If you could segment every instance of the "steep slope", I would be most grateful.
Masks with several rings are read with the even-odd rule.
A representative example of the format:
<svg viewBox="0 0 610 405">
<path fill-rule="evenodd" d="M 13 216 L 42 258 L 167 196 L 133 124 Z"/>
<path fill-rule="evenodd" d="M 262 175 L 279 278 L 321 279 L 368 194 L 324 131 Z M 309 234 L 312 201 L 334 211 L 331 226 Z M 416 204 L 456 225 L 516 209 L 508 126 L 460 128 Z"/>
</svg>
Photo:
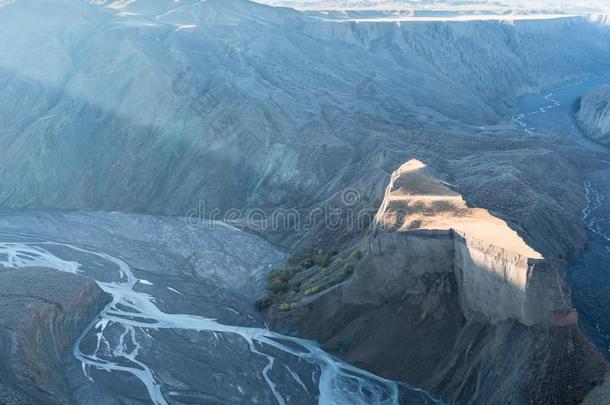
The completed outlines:
<svg viewBox="0 0 610 405">
<path fill-rule="evenodd" d="M 529 246 L 503 221 L 485 210 L 469 207 L 460 195 L 435 178 L 422 162 L 413 160 L 404 164 L 394 173 L 372 230 L 360 244 L 364 256 L 355 263 L 353 277 L 331 288 L 302 295 L 291 293 L 280 296 L 276 302 L 291 303 L 286 307 L 273 306 L 270 311 L 272 326 L 316 339 L 354 363 L 390 377 L 424 386 L 452 403 L 579 403 L 595 385 L 601 384 L 609 369 L 604 359 L 582 335 L 560 271 Z"/>
<path fill-rule="evenodd" d="M 309 405 L 313 403 L 362 404 L 396 404 L 399 394 L 410 403 L 434 404 L 425 391 L 407 388 L 354 367 L 321 350 L 317 344 L 270 331 L 263 318 L 252 305 L 257 279 L 284 261 L 284 254 L 260 238 L 220 223 L 211 223 L 199 230 L 186 229 L 181 218 L 98 212 L 94 213 L 20 214 L 0 217 L 0 264 L 22 268 L 14 271 L 13 280 L 23 279 L 29 287 L 33 273 L 19 273 L 26 266 L 44 264 L 59 273 L 44 272 L 37 283 L 56 287 L 43 276 L 50 274 L 65 285 L 75 275 L 62 272 L 71 271 L 98 281 L 101 287 L 112 296 L 112 303 L 102 310 L 97 321 L 90 325 L 74 347 L 74 358 L 67 362 L 70 391 L 76 404 L 113 404 L 117 403 L 160 404 L 266 404 Z M 0 307 L 0 320 L 9 319 L 15 309 L 9 305 L 5 314 Z M 0 286 L 18 290 L 6 277 Z"/>
<path fill-rule="evenodd" d="M 576 116 L 580 124 L 587 136 L 603 144 L 610 146 L 610 86 L 601 86 L 580 98 L 578 105 Z"/>
<path fill-rule="evenodd" d="M 527 138 L 504 126 L 493 126 L 508 115 L 510 102 L 519 95 L 570 77 L 605 70 L 610 62 L 608 28 L 581 18 L 541 21 L 394 24 L 326 21 L 291 10 L 270 8 L 242 0 L 144 1 L 19 0 L 0 3 L 0 100 L 0 209 L 113 210 L 188 216 L 200 225 L 202 215 L 221 215 L 233 208 L 260 208 L 254 219 L 241 216 L 237 222 L 298 253 L 319 244 L 342 250 L 361 238 L 367 228 L 328 230 L 325 223 L 259 228 L 273 208 L 295 207 L 303 219 L 320 207 L 345 208 L 345 190 L 358 194 L 352 210 L 377 210 L 392 170 L 413 158 L 426 162 L 450 187 L 441 190 L 454 202 L 442 209 L 467 211 L 468 215 L 434 217 L 433 228 L 370 233 L 363 242 L 364 258 L 354 260 L 358 268 L 340 267 L 351 281 L 342 278 L 328 290 L 299 291 L 282 297 L 289 311 L 274 307 L 276 327 L 317 339 L 354 362 L 387 375 L 424 385 L 452 400 L 502 403 L 511 398 L 553 403 L 559 397 L 578 400 L 603 377 L 606 366 L 580 335 L 556 270 L 579 255 L 586 238 L 581 222 L 584 199 L 578 170 L 595 159 L 559 141 Z M 453 231 L 457 217 L 469 231 L 483 225 L 505 234 L 508 246 Z M 417 221 L 432 220 L 424 216 L 398 227 L 419 228 Z M 517 244 L 523 252 L 507 256 L 506 252 Z M 550 271 L 527 272 L 531 263 Z M 291 308 L 292 298 L 304 299 L 302 306 Z M 496 304 L 492 289 L 499 290 L 502 306 Z"/>
<path fill-rule="evenodd" d="M 415 139 L 436 137 L 440 145 L 456 135 L 456 128 L 438 135 L 434 123 L 463 126 L 455 120 L 478 124 L 496 122 L 508 112 L 506 103 L 514 96 L 573 75 L 600 70 L 610 61 L 605 29 L 582 18 L 509 24 L 495 22 L 402 24 L 367 23 L 357 24 L 324 21 L 287 9 L 272 8 L 240 0 L 125 2 L 64 0 L 60 2 L 22 0 L 2 4 L 0 15 L 0 44 L 5 51 L 0 67 L 0 96 L 7 101 L 1 110 L 0 206 L 18 209 L 104 209 L 181 215 L 204 199 L 208 210 L 250 207 L 311 206 L 332 197 L 347 182 L 369 176 L 375 169 L 358 162 L 402 140 L 407 131 Z M 413 151 L 411 140 L 395 149 Z"/>
<path fill-rule="evenodd" d="M 0 268 L 0 402 L 13 404 L 28 403 L 61 404 L 73 403 L 72 394 L 69 389 L 66 368 L 66 362 L 77 339 L 110 300 L 95 283 L 75 275 L 60 273 L 52 269 L 36 268 L 6 269 Z"/>
<path fill-rule="evenodd" d="M 453 264 L 460 293 L 462 312 L 476 318 L 481 314 L 486 321 L 495 322 L 513 318 L 527 325 L 550 323 L 550 313 L 555 310 L 571 310 L 566 305 L 565 293 L 555 288 L 561 284 L 561 278 L 547 269 L 542 256 L 528 245 L 502 220 L 491 215 L 487 210 L 468 207 L 461 195 L 451 190 L 427 173 L 426 165 L 416 160 L 411 160 L 394 172 L 381 207 L 376 217 L 375 225 L 381 229 L 402 232 L 416 231 L 433 234 L 440 238 L 444 235 L 454 242 L 448 249 L 455 256 L 449 259 Z"/>
</svg>

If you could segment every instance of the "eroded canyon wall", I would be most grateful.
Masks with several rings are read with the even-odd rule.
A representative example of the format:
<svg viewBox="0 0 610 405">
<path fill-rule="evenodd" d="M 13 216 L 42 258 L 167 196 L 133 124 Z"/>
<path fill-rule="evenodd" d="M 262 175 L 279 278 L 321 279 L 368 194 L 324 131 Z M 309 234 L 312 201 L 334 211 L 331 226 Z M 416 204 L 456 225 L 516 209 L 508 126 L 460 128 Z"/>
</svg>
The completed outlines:
<svg viewBox="0 0 610 405">
<path fill-rule="evenodd" d="M 601 86 L 582 96 L 577 104 L 576 118 L 587 136 L 596 141 L 605 145 L 610 145 L 610 85 Z"/>
<path fill-rule="evenodd" d="M 303 298 L 289 311 L 270 310 L 272 326 L 314 339 L 354 363 L 383 375 L 423 386 L 452 403 L 557 403 L 562 397 L 574 402 L 581 401 L 591 389 L 602 382 L 608 371 L 606 361 L 581 334 L 560 270 L 531 247 L 505 222 L 485 210 L 470 207 L 449 184 L 439 181 L 421 161 L 409 161 L 394 172 L 372 229 L 359 246 L 364 252 L 350 280 L 315 296 Z"/>
<path fill-rule="evenodd" d="M 549 267 L 543 259 L 535 259 L 526 257 L 484 241 L 472 238 L 467 235 L 452 232 L 455 254 L 453 266 L 461 293 L 462 310 L 470 318 L 478 317 L 492 324 L 512 318 L 528 326 L 539 324 L 544 325 L 551 323 L 555 311 L 571 311 L 571 307 L 566 288 L 561 276 L 555 269 Z"/>
<path fill-rule="evenodd" d="M 387 151 L 400 154 L 399 159 L 438 154 L 453 158 L 469 149 L 462 126 L 474 123 L 473 131 L 509 118 L 511 98 L 573 76 L 601 71 L 610 63 L 608 30 L 581 18 L 501 23 L 495 21 L 399 24 L 378 22 L 352 23 L 326 21 L 286 9 L 272 8 L 244 0 L 161 2 L 122 2 L 121 8 L 101 7 L 110 3 L 75 0 L 22 0 L 4 5 L 0 17 L 0 46 L 5 52 L 0 64 L 0 95 L 4 101 L 0 115 L 0 207 L 5 209 L 102 210 L 181 215 L 205 201 L 205 215 L 213 209 L 291 207 L 310 209 L 348 186 L 357 186 L 376 198 L 375 190 L 365 187 L 392 171 L 383 169 L 395 163 Z M 502 141 L 508 134 L 494 132 L 495 152 L 512 147 Z"/>
<path fill-rule="evenodd" d="M 72 397 L 68 387 L 65 364 L 77 339 L 110 300 L 95 283 L 73 274 L 61 273 L 51 269 L 38 268 L 0 269 L 0 403 L 11 403 L 64 404 L 72 403 Z"/>
</svg>

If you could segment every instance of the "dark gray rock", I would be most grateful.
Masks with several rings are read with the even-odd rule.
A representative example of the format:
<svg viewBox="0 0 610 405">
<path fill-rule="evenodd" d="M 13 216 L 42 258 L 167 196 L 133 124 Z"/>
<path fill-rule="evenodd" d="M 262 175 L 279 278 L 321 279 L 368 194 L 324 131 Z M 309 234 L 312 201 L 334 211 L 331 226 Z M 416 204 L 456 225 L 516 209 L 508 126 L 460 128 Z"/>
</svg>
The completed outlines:
<svg viewBox="0 0 610 405">
<path fill-rule="evenodd" d="M 594 89 L 581 97 L 577 104 L 578 110 L 576 113 L 576 117 L 581 127 L 587 136 L 596 141 L 605 145 L 610 146 L 610 85 L 604 85 Z"/>
<path fill-rule="evenodd" d="M 383 203 L 376 217 L 375 226 L 359 245 L 364 253 L 355 265 L 354 275 L 345 282 L 320 293 L 300 295 L 289 292 L 279 297 L 269 311 L 271 323 L 275 328 L 319 341 L 327 349 L 340 354 L 348 361 L 386 377 L 422 386 L 451 403 L 463 404 L 512 403 L 579 403 L 596 386 L 602 383 L 610 368 L 602 356 L 585 338 L 577 326 L 578 316 L 572 305 L 560 271 L 518 238 L 507 244 L 514 236 L 506 224 L 488 213 L 465 206 L 460 196 L 423 172 L 421 162 L 409 162 L 394 173 Z M 325 274 L 334 271 L 333 265 L 319 271 Z"/>
<path fill-rule="evenodd" d="M 29 403 L 62 404 L 71 403 L 71 395 L 68 388 L 64 365 L 71 348 L 88 325 L 108 302 L 108 298 L 95 283 L 77 275 L 59 272 L 51 269 L 37 268 L 2 269 L 0 271 L 0 403 L 4 400 L 8 403 Z"/>
</svg>

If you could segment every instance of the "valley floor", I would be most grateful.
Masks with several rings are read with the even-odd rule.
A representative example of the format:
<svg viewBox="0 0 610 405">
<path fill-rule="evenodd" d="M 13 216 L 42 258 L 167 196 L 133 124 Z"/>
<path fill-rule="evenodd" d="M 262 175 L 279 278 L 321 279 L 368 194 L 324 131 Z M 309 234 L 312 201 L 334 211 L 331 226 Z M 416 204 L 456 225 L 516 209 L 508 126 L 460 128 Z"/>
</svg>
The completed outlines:
<svg viewBox="0 0 610 405">
<path fill-rule="evenodd" d="M 605 356 L 610 359 L 610 274 L 607 267 L 610 262 L 610 148 L 586 138 L 578 126 L 574 117 L 573 110 L 578 98 L 599 85 L 610 83 L 610 71 L 569 81 L 553 89 L 523 97 L 516 106 L 513 121 L 521 127 L 528 134 L 534 133 L 569 140 L 598 156 L 604 165 L 591 170 L 585 173 L 587 205 L 583 213 L 583 219 L 588 229 L 588 241 L 587 248 L 577 263 L 573 265 L 568 273 L 574 303 L 580 315 L 580 323 Z"/>
<path fill-rule="evenodd" d="M 78 340 L 67 370 L 71 390 L 76 403 L 192 403 L 248 403 L 309 404 L 318 400 L 322 403 L 351 403 L 396 404 L 400 400 L 412 403 L 436 403 L 424 391 L 381 378 L 345 363 L 324 352 L 315 343 L 269 331 L 252 303 L 271 266 L 283 264 L 285 255 L 257 237 L 219 223 L 208 223 L 197 230 L 189 229 L 182 219 L 109 213 L 69 214 L 35 214 L 0 217 L 0 265 L 16 270 L 35 266 L 80 275 L 95 280 L 113 300 Z M 18 387 L 26 392 L 29 387 Z"/>
</svg>

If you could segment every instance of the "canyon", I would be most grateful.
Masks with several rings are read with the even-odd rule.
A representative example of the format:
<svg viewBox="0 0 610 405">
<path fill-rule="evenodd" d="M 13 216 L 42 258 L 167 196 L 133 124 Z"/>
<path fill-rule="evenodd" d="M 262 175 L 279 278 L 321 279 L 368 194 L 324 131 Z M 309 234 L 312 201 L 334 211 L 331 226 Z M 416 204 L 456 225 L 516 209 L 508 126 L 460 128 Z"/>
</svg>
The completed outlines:
<svg viewBox="0 0 610 405">
<path fill-rule="evenodd" d="M 320 341 L 325 348 L 338 353 L 355 364 L 392 378 L 413 382 L 441 396 L 450 403 L 580 403 L 595 386 L 602 384 L 609 370 L 604 358 L 579 330 L 577 313 L 573 306 L 565 279 L 560 271 L 524 242 L 506 223 L 483 209 L 469 208 L 460 195 L 432 176 L 424 163 L 411 159 L 394 172 L 371 232 L 359 243 L 364 255 L 355 266 L 353 277 L 344 283 L 315 295 L 296 298 L 290 293 L 279 300 L 290 303 L 290 310 L 272 307 L 270 316 L 274 327 Z M 417 342 L 425 342 L 427 349 Z"/>
<path fill-rule="evenodd" d="M 605 146 L 581 136 L 581 127 L 593 139 L 604 124 L 596 98 L 584 94 L 609 81 L 610 31 L 602 14 L 458 21 L 399 21 L 362 14 L 305 12 L 239 0 L 121 1 L 99 0 L 0 0 L 0 256 L 2 284 L 26 301 L 30 285 L 20 286 L 15 280 L 54 284 L 13 324 L 13 312 L 0 314 L 2 344 L 0 376 L 0 400 L 28 403 L 304 403 L 573 403 L 602 397 L 608 370 L 602 336 L 610 331 L 604 320 L 604 293 L 593 294 L 605 256 L 589 265 L 590 250 L 605 251 L 607 158 Z M 357 227 L 347 218 L 354 213 L 370 213 Z M 273 215 L 290 211 L 292 221 L 277 223 Z M 312 214 L 340 211 L 339 221 Z M 279 281 L 278 293 L 267 291 L 269 280 Z M 5 306 L 18 301 L 11 295 L 1 299 Z M 60 325 L 66 336 L 53 334 Z"/>
<path fill-rule="evenodd" d="M 282 264 L 285 255 L 261 239 L 220 223 L 208 222 L 197 230 L 185 228 L 182 219 L 100 212 L 88 213 L 11 215 L 0 219 L 0 264 L 7 269 L 12 279 L 51 288 L 71 280 L 69 286 L 88 285 L 100 293 L 82 295 L 86 292 L 75 287 L 71 294 L 58 287 L 57 294 L 81 296 L 72 304 L 64 304 L 64 316 L 56 316 L 52 308 L 43 311 L 25 335 L 27 362 L 20 357 L 15 360 L 19 367 L 12 375 L 24 379 L 17 387 L 30 403 L 120 403 L 126 400 L 145 403 L 268 403 L 305 404 L 318 400 L 324 403 L 396 403 L 400 399 L 428 404 L 437 402 L 424 391 L 385 379 L 345 363 L 323 351 L 315 343 L 270 331 L 252 303 L 260 288 L 255 287 L 272 267 Z M 36 394 L 42 388 L 60 390 L 63 396 L 46 397 Z M 74 340 L 72 356 L 53 351 Z M 16 301 L 4 308 L 12 316 L 20 302 Z M 111 299 L 94 302 L 102 291 Z M 7 283 L 6 289 L 19 290 L 13 283 Z M 65 328 L 64 318 L 70 321 L 74 328 Z M 222 246 L 241 246 L 233 250 L 225 250 Z M 3 313 L 3 323 L 10 319 Z"/>
</svg>

